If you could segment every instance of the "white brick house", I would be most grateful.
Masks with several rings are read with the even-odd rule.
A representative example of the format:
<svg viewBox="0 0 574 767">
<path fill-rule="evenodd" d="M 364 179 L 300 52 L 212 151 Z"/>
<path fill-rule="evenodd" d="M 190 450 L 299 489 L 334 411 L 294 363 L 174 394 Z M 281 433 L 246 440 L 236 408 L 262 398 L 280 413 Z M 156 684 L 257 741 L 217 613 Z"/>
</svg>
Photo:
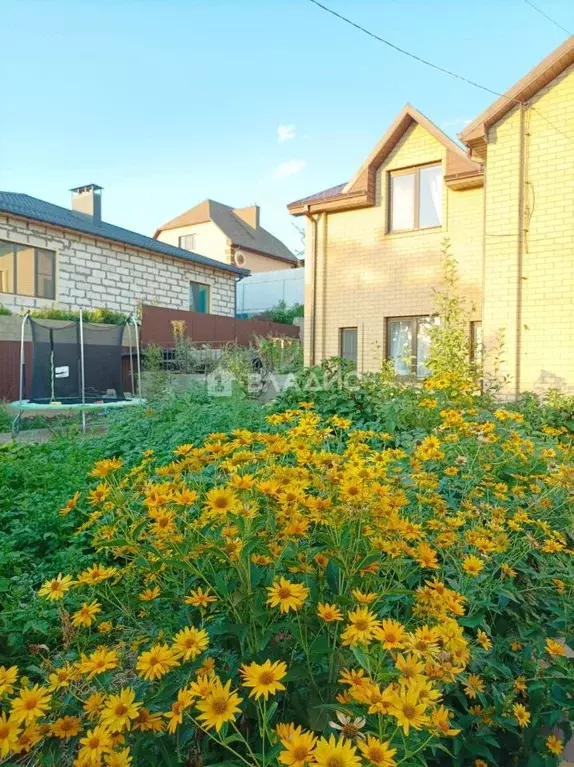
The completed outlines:
<svg viewBox="0 0 574 767">
<path fill-rule="evenodd" d="M 200 311 L 229 316 L 235 316 L 236 281 L 248 271 L 158 241 L 101 221 L 101 188 L 91 185 L 73 190 L 72 211 L 23 194 L 0 192 L 0 303 L 15 312 L 28 308 L 56 307 L 77 309 L 103 307 L 127 313 L 134 311 L 140 302 L 173 308 Z"/>
</svg>

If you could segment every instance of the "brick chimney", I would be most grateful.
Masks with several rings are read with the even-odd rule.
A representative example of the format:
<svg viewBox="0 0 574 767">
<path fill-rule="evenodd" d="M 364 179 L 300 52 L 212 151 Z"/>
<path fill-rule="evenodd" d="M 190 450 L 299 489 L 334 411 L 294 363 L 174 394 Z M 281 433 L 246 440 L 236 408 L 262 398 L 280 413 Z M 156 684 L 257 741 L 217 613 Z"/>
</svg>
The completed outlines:
<svg viewBox="0 0 574 767">
<path fill-rule="evenodd" d="M 252 206 L 233 210 L 234 214 L 241 218 L 246 223 L 250 226 L 255 229 L 259 228 L 260 216 L 260 209 L 258 205 L 252 205 Z"/>
<path fill-rule="evenodd" d="M 95 184 L 88 184 L 90 185 L 81 186 L 70 190 L 72 194 L 72 210 L 85 214 L 93 218 L 95 223 L 101 223 L 101 193 L 103 188 Z"/>
</svg>

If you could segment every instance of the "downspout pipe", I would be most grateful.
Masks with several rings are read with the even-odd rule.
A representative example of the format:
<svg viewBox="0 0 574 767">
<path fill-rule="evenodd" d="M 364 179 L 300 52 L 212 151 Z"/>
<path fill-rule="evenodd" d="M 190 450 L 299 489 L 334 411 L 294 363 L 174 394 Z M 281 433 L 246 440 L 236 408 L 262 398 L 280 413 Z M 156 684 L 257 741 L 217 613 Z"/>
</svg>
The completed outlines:
<svg viewBox="0 0 574 767">
<path fill-rule="evenodd" d="M 521 391 L 522 341 L 523 291 L 523 271 L 525 227 L 524 205 L 526 133 L 526 110 L 525 105 L 521 103 L 520 108 L 519 139 L 519 184 L 518 209 L 517 266 L 516 307 L 516 335 L 515 339 L 516 349 L 515 372 L 515 396 L 518 400 Z"/>
<path fill-rule="evenodd" d="M 314 217 L 310 212 L 310 205 L 308 205 L 305 214 L 306 218 L 311 222 L 312 230 L 312 283 L 310 315 L 310 321 L 309 325 L 310 331 L 310 349 L 309 362 L 310 366 L 316 365 L 316 332 L 317 324 L 316 317 L 317 295 L 317 265 L 318 243 L 318 216 Z"/>
</svg>

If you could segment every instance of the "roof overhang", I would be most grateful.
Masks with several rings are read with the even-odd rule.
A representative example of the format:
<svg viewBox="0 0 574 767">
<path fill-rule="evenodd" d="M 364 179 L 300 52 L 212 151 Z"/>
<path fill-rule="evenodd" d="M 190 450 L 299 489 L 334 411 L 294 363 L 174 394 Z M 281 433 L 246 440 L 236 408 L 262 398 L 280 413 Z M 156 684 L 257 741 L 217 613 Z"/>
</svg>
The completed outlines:
<svg viewBox="0 0 574 767">
<path fill-rule="evenodd" d="M 487 136 L 489 128 L 496 123 L 510 111 L 517 106 L 526 102 L 574 63 L 574 34 L 509 89 L 487 109 L 479 115 L 459 134 L 459 138 L 468 146 L 482 154 L 487 143 Z"/>
<path fill-rule="evenodd" d="M 445 167 L 445 183 L 452 189 L 464 189 L 483 185 L 484 170 L 481 164 L 472 160 L 465 151 L 412 105 L 407 104 L 402 110 L 352 179 L 339 190 L 337 194 L 327 195 L 317 194 L 291 203 L 287 207 L 292 216 L 310 213 L 348 210 L 375 205 L 376 199 L 376 174 L 378 170 L 408 130 L 415 124 L 420 125 L 443 145 L 446 154 Z"/>
</svg>

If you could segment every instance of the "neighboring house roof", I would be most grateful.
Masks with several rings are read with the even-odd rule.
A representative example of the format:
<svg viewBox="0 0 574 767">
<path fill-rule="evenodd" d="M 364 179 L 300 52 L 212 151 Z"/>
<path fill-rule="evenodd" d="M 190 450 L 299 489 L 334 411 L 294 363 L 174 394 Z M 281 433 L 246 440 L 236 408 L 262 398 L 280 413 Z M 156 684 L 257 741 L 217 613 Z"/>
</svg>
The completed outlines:
<svg viewBox="0 0 574 767">
<path fill-rule="evenodd" d="M 91 216 L 53 204 L 25 194 L 0 191 L 0 212 L 40 222 L 61 228 L 104 239 L 142 250 L 233 273 L 242 276 L 249 274 L 249 270 L 243 269 L 208 258 L 180 248 L 175 247 L 138 233 L 104 222 L 94 221 Z"/>
<path fill-rule="evenodd" d="M 210 199 L 208 199 L 166 223 L 157 229 L 153 236 L 157 238 L 162 231 L 212 221 L 227 236 L 233 245 L 250 250 L 295 264 L 297 260 L 296 256 L 277 238 L 262 227 L 253 228 L 234 212 L 234 208 Z"/>
<path fill-rule="evenodd" d="M 415 124 L 421 125 L 446 148 L 445 182 L 455 188 L 465 188 L 482 185 L 483 181 L 483 166 L 470 159 L 463 149 L 420 112 L 408 103 L 402 110 L 352 179 L 344 185 L 339 185 L 289 204 L 287 209 L 295 215 L 310 211 L 346 209 L 373 205 L 375 199 L 376 171 L 396 147 L 403 136 Z"/>
<path fill-rule="evenodd" d="M 476 143 L 484 143 L 488 129 L 518 104 L 526 102 L 574 63 L 574 34 L 544 59 L 475 119 L 459 134 L 459 138 L 468 145 L 472 146 Z"/>
</svg>

